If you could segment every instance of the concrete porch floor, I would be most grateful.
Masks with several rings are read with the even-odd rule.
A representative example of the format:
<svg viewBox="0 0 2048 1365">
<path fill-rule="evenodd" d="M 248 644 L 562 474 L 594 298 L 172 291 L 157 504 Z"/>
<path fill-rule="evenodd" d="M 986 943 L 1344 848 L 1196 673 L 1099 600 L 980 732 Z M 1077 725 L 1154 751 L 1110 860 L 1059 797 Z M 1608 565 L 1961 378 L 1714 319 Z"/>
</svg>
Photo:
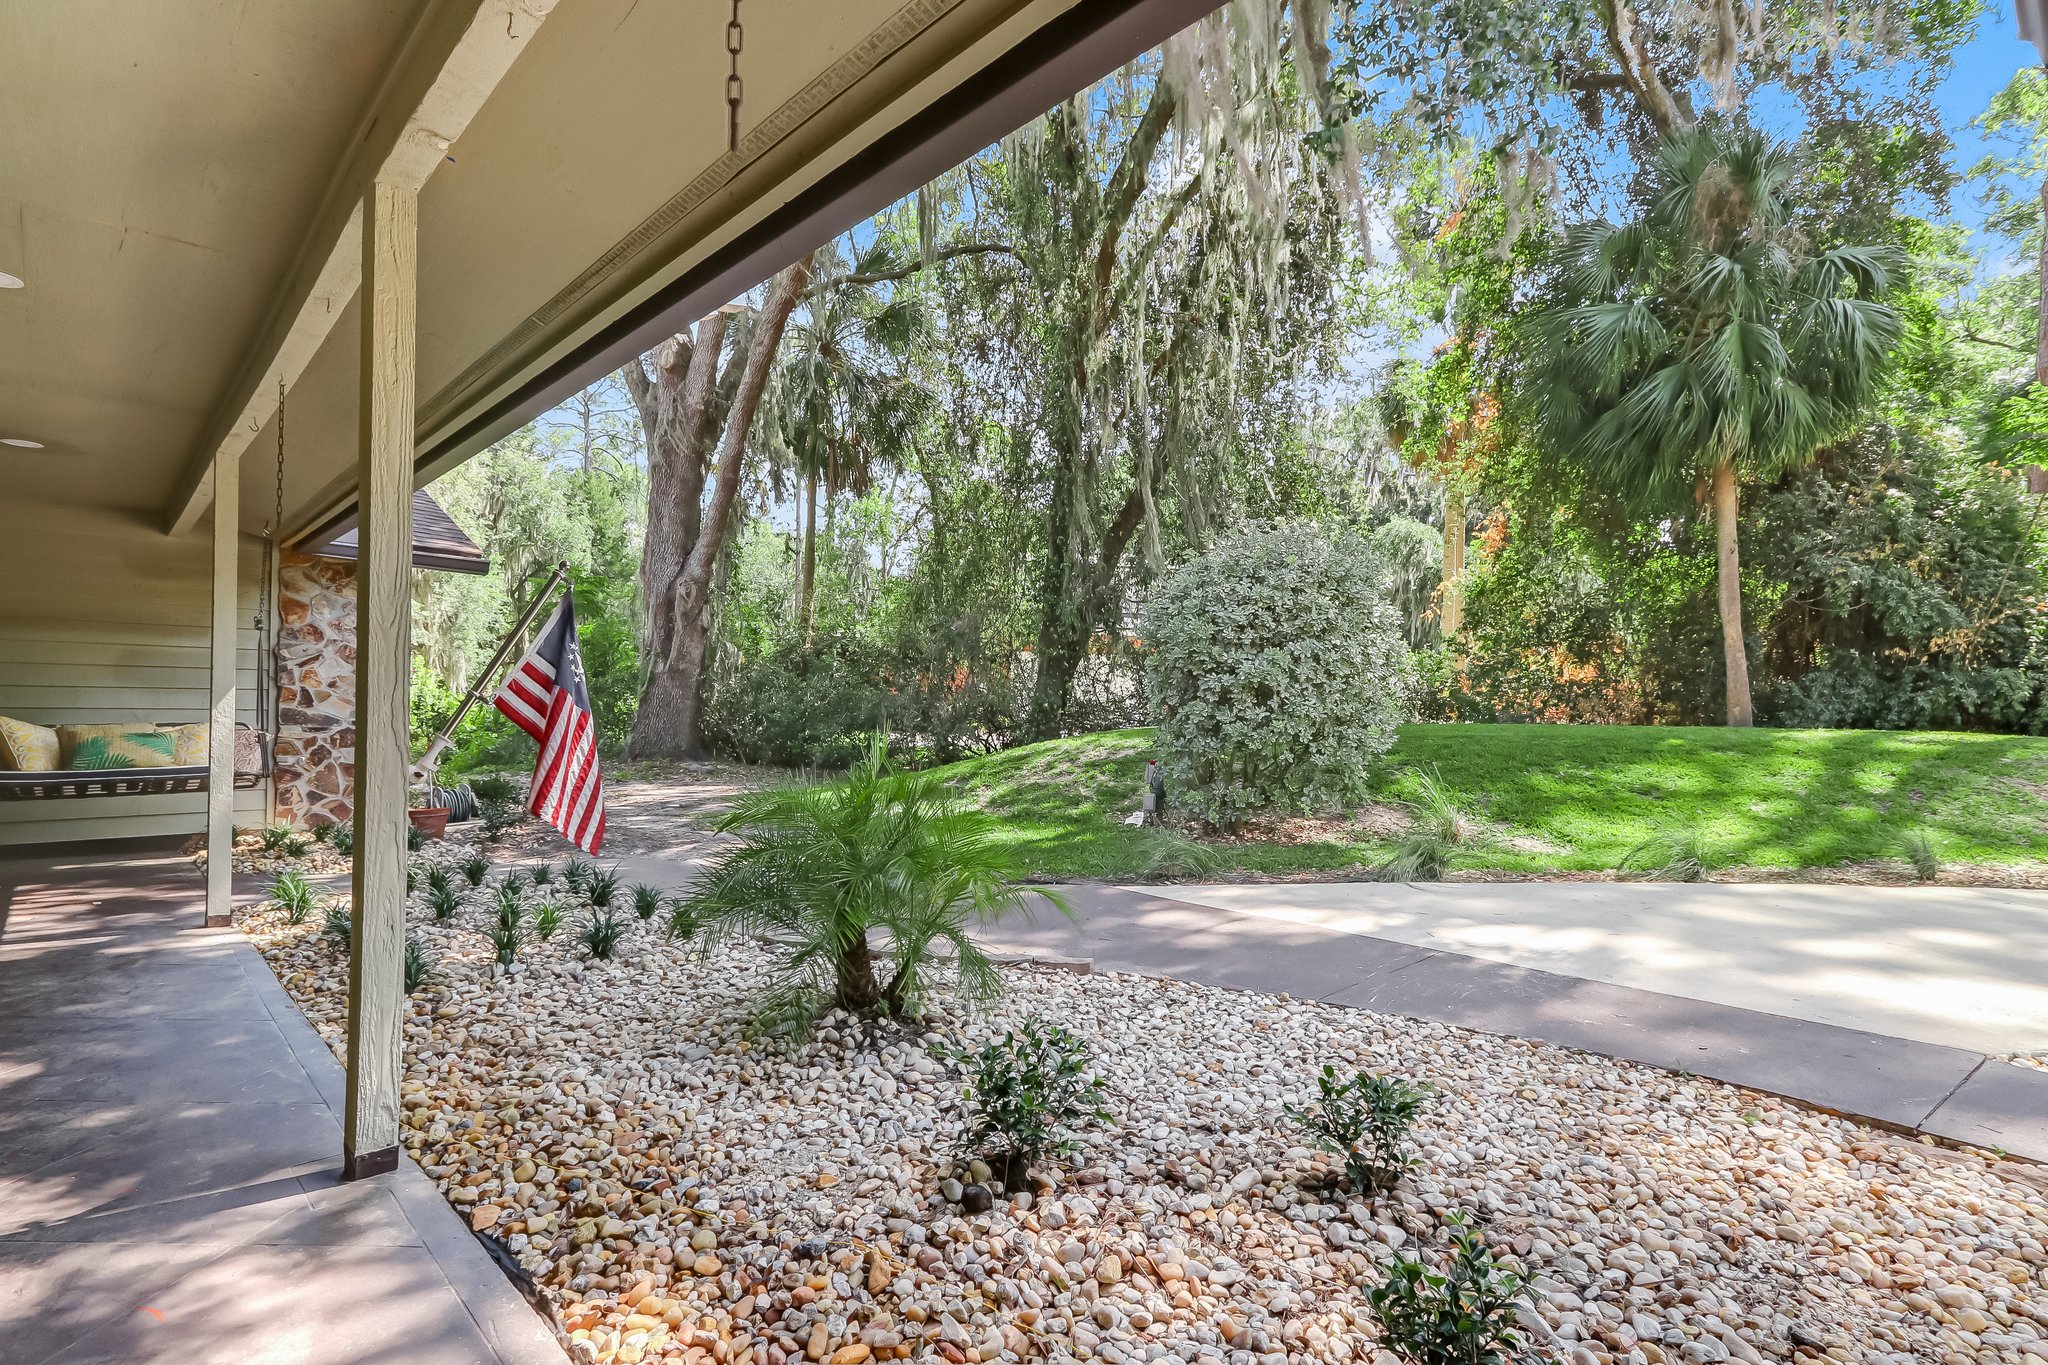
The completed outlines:
<svg viewBox="0 0 2048 1365">
<path fill-rule="evenodd" d="M 240 931 L 203 929 L 203 884 L 184 857 L 168 853 L 0 857 L 0 1356 L 12 1364 L 111 1362 L 499 1365 L 564 1365 L 553 1334 L 410 1160 L 391 1176 L 340 1184 L 342 1071 Z"/>
</svg>

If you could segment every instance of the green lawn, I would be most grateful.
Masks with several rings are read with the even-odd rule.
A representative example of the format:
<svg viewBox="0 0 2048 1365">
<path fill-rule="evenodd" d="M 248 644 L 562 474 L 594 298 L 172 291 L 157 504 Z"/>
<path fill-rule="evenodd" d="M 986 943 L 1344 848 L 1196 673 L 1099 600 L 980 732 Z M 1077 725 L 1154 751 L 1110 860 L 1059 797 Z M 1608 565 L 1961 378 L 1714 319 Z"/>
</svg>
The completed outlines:
<svg viewBox="0 0 2048 1365">
<path fill-rule="evenodd" d="M 1374 775 L 1381 799 L 1398 802 L 1411 789 L 1416 768 L 1432 768 L 1470 813 L 1486 822 L 1489 837 L 1462 852 L 1455 866 L 1519 871 L 1612 869 L 1644 841 L 1661 835 L 1697 832 L 1717 867 L 1810 868 L 1899 856 L 1908 832 L 1923 832 L 1945 863 L 2020 863 L 2048 858 L 2048 739 L 1960 733 L 1580 726 L 1409 725 Z M 972 799 L 1004 818 L 1035 878 L 1141 877 L 1160 855 L 1159 835 L 1119 823 L 1137 805 L 1153 732 L 1141 729 L 1095 734 L 1020 748 L 942 769 Z M 1304 843 L 1220 844 L 1227 866 L 1266 873 L 1337 868 L 1378 861 L 1387 849 L 1371 840 L 1326 838 Z"/>
</svg>

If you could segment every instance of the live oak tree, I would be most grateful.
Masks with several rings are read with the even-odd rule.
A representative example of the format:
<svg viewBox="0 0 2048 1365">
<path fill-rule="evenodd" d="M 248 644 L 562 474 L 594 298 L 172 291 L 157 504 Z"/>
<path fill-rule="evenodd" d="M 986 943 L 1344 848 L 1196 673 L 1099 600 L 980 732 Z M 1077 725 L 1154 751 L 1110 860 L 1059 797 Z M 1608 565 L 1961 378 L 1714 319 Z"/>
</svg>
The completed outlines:
<svg viewBox="0 0 2048 1365">
<path fill-rule="evenodd" d="M 698 718 L 717 564 L 735 522 L 735 508 L 747 467 L 752 427 L 788 320 L 812 277 L 809 257 L 780 272 L 769 285 L 764 304 L 737 330 L 728 311 L 715 312 L 624 367 L 622 375 L 645 430 L 648 465 L 648 511 L 640 578 L 644 618 L 642 655 L 645 678 L 627 749 L 629 758 L 682 758 L 702 755 Z M 728 332 L 740 331 L 729 349 Z"/>
</svg>

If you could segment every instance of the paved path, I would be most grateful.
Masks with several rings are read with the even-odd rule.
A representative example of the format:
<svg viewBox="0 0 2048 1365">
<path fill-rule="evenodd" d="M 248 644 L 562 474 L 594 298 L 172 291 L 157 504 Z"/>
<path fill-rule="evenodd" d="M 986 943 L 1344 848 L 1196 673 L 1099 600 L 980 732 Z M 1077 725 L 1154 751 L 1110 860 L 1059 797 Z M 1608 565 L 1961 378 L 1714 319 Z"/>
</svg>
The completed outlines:
<svg viewBox="0 0 2048 1365">
<path fill-rule="evenodd" d="M 163 1362 L 187 1365 L 283 1360 L 310 1365 L 566 1365 L 553 1336 L 410 1160 L 389 1177 L 339 1184 L 342 1070 L 240 931 L 202 929 L 203 886 L 186 858 L 169 855 L 0 859 L 0 1358 L 12 1365 Z"/>
<path fill-rule="evenodd" d="M 1329 927 L 1274 913 L 1254 914 L 1202 904 L 1215 888 L 1124 888 L 1066 887 L 1076 919 L 1046 911 L 1029 923 L 1008 923 L 991 936 L 991 946 L 1008 951 L 1090 957 L 1100 969 L 1163 975 L 1229 988 L 1286 994 L 1545 1041 L 1720 1079 L 1885 1124 L 2048 1161 L 2048 1072 L 1992 1060 L 1978 1050 L 1701 998 L 1716 968 L 1711 956 L 1699 959 L 1696 989 L 1685 995 L 1619 984 Z M 1269 886 L 1255 889 L 1276 899 L 1325 887 Z M 1509 888 L 1459 885 L 1440 887 L 1445 893 L 1498 892 Z"/>
<path fill-rule="evenodd" d="M 1163 887 L 1149 889 L 1161 898 L 1618 985 L 1998 1055 L 2048 1050 L 2048 892 L 1969 887 L 1636 883 L 1340 883 Z"/>
</svg>

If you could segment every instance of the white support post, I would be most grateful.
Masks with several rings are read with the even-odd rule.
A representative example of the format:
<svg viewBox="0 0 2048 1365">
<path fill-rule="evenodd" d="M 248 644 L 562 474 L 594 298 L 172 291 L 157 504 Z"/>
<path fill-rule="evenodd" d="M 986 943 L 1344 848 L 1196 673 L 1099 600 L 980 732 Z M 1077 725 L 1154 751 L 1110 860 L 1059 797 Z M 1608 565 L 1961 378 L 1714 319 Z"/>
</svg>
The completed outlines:
<svg viewBox="0 0 2048 1365">
<path fill-rule="evenodd" d="M 205 922 L 210 928 L 232 925 L 232 858 L 234 799 L 234 734 L 237 709 L 237 643 L 239 544 L 239 454 L 223 451 L 213 461 L 212 478 L 214 492 L 212 543 L 208 773 L 207 796 L 207 865 Z"/>
<path fill-rule="evenodd" d="M 367 192 L 363 204 L 357 613 L 354 901 L 344 1137 L 344 1177 L 354 1179 L 395 1170 L 398 1155 L 398 1083 L 401 1072 L 402 970 L 406 864 L 407 794 L 411 508 L 415 429 L 416 191 L 378 181 Z"/>
</svg>

